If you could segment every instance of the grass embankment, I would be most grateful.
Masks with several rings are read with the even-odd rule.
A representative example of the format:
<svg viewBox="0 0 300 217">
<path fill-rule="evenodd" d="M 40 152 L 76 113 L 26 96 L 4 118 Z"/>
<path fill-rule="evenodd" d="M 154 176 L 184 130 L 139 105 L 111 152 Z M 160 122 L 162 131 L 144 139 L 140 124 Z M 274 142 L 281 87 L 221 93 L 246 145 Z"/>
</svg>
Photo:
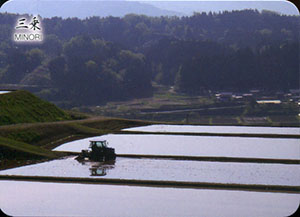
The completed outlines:
<svg viewBox="0 0 300 217">
<path fill-rule="evenodd" d="M 73 118 L 69 114 L 50 103 L 40 99 L 27 91 L 12 91 L 12 92 L 0 95 L 0 168 L 6 167 L 10 167 L 16 164 L 20 164 L 22 162 L 28 163 L 29 160 L 36 160 L 56 158 L 60 155 L 42 147 L 36 146 L 33 143 L 39 139 L 39 135 L 36 131 L 24 130 L 14 124 L 25 123 L 32 123 L 54 121 L 70 120 Z M 9 128 L 5 128 L 4 126 L 9 126 Z"/>
<path fill-rule="evenodd" d="M 23 152 L 28 154 L 29 155 L 45 157 L 50 158 L 56 157 L 54 153 L 41 147 L 36 146 L 32 145 L 22 142 L 13 140 L 6 138 L 0 137 L 0 145 L 1 155 L 7 151 L 6 157 L 9 157 L 9 154 L 15 154 L 13 153 Z M 15 152 L 8 152 L 8 150 L 12 150 Z M 13 157 L 13 156 L 14 155 L 10 156 Z"/>
<path fill-rule="evenodd" d="M 108 118 L 99 117 L 95 118 L 91 118 L 82 120 L 66 121 L 43 123 L 18 124 L 16 125 L 0 126 L 0 151 L 3 150 L 2 155 L 0 157 L 0 169 L 8 168 L 5 162 L 1 159 L 8 159 L 12 160 L 17 159 L 26 159 L 25 161 L 29 159 L 54 158 L 60 157 L 64 154 L 50 151 L 55 147 L 66 142 L 86 137 L 103 135 L 109 133 L 119 132 L 123 128 L 141 126 L 146 125 L 146 122 L 126 120 L 124 119 Z"/>
<path fill-rule="evenodd" d="M 123 128 L 145 125 L 145 122 L 133 121 L 123 119 L 96 117 L 92 117 L 80 120 L 72 120 L 75 115 L 62 110 L 52 104 L 42 100 L 27 91 L 15 91 L 7 94 L 0 95 L 0 169 L 14 166 L 12 162 L 26 163 L 29 160 L 52 159 L 62 156 L 62 153 L 52 152 L 51 149 L 65 142 L 81 138 L 92 136 L 96 136 L 118 131 Z"/>
<path fill-rule="evenodd" d="M 0 94 L 0 125 L 5 125 L 21 123 L 26 123 L 47 122 L 52 121 L 71 120 L 71 116 L 64 111 L 55 106 L 55 105 L 48 102 L 40 99 L 27 91 L 15 91 L 5 94 Z"/>
<path fill-rule="evenodd" d="M 110 118 L 96 117 L 98 118 L 92 118 L 81 120 L 70 121 L 54 122 L 46 123 L 24 124 L 20 124 L 12 126 L 4 126 L 0 127 L 0 136 L 11 139 L 17 141 L 23 142 L 48 149 L 51 149 L 67 141 L 74 140 L 73 136 L 74 137 L 80 138 L 91 136 L 96 136 L 105 134 L 118 132 L 122 129 L 127 127 L 131 127 L 140 126 L 146 125 L 146 122 L 129 120 L 124 119 Z"/>
<path fill-rule="evenodd" d="M 0 137 L 0 169 L 10 168 L 13 167 L 21 165 L 28 164 L 42 160 L 48 160 L 62 156 L 64 155 L 60 153 L 56 153 L 46 149 L 25 143 L 23 142 L 17 141 L 7 138 Z"/>
</svg>

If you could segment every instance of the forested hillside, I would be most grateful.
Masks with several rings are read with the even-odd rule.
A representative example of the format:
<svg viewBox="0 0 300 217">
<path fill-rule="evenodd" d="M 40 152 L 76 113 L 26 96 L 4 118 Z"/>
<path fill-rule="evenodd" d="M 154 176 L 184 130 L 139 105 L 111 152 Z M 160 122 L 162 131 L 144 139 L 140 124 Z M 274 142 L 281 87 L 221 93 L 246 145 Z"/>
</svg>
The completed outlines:
<svg viewBox="0 0 300 217">
<path fill-rule="evenodd" d="M 19 16 L 12 14 L 0 14 L 0 84 L 10 84 L 33 85 L 40 87 L 36 89 L 36 94 L 48 100 L 59 102 L 67 102 L 71 105 L 82 104 L 98 104 L 110 101 L 123 100 L 135 98 L 148 97 L 153 94 L 152 83 L 175 86 L 175 91 L 190 94 L 201 94 L 211 90 L 232 90 L 241 91 L 257 88 L 267 90 L 283 91 L 299 87 L 299 16 L 286 16 L 267 11 L 260 12 L 251 10 L 218 13 L 197 13 L 189 17 L 152 17 L 130 14 L 123 17 L 108 17 L 104 18 L 92 17 L 82 20 L 74 18 L 70 19 L 64 19 L 56 17 L 42 20 L 45 37 L 43 44 L 33 45 L 15 44 L 11 39 L 11 32 Z"/>
</svg>

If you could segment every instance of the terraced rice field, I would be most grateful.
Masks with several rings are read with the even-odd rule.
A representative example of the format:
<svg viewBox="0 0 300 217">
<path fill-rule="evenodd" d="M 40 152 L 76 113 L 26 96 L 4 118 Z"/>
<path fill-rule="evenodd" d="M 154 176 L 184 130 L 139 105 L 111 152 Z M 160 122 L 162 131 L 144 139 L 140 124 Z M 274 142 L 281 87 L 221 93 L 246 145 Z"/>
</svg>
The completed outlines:
<svg viewBox="0 0 300 217">
<path fill-rule="evenodd" d="M 79 140 L 61 145 L 54 150 L 59 151 L 79 152 L 89 147 L 89 140 L 107 140 L 119 155 L 115 161 L 103 162 L 77 161 L 74 156 L 23 167 L 0 171 L 0 194 L 8 196 L 0 199 L 1 208 L 9 214 L 18 215 L 69 215 L 78 215 L 99 216 L 99 212 L 105 216 L 198 216 L 200 212 L 205 216 L 273 216 L 289 216 L 297 209 L 300 199 L 300 146 L 299 139 L 293 138 L 276 138 L 278 131 L 273 129 L 274 138 L 227 136 L 200 136 L 143 134 L 139 135 L 127 134 L 113 134 Z M 172 129 L 163 128 L 169 132 L 187 132 L 192 126 L 174 126 Z M 281 128 L 281 135 L 294 135 L 298 129 L 294 128 Z M 245 133 L 245 128 L 241 129 L 232 127 L 230 133 Z M 256 134 L 264 130 L 251 128 L 248 132 Z M 150 132 L 155 130 L 162 126 L 150 126 Z M 277 161 L 270 163 L 262 163 L 261 159 Z M 221 158 L 231 158 L 231 161 L 220 161 Z M 213 157 L 208 162 L 201 157 Z M 200 127 L 196 126 L 193 132 L 199 132 Z M 133 129 L 144 131 L 145 127 Z M 245 158 L 252 160 L 251 162 L 241 160 Z M 76 211 L 71 208 L 76 206 Z M 14 196 L 14 191 L 18 196 Z"/>
</svg>

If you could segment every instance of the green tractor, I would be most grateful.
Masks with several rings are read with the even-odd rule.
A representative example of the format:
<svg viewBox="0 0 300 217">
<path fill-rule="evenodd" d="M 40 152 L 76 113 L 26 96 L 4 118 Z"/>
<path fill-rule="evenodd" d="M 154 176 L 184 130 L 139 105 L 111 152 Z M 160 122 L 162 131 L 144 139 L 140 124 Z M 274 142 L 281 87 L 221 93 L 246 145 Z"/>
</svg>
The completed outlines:
<svg viewBox="0 0 300 217">
<path fill-rule="evenodd" d="M 106 140 L 102 140 L 104 141 L 90 141 L 90 143 L 89 150 L 82 150 L 81 152 L 76 159 L 80 161 L 80 160 L 84 160 L 86 159 L 94 161 L 104 161 L 115 160 L 116 156 L 114 148 L 111 148 L 107 147 L 108 143 Z"/>
</svg>

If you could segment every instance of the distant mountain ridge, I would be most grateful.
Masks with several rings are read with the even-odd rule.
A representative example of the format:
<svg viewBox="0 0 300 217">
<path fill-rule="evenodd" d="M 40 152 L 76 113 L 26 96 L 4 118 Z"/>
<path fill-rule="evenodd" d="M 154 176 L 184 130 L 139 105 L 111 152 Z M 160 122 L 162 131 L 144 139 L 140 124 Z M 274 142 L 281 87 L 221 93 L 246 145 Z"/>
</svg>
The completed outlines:
<svg viewBox="0 0 300 217">
<path fill-rule="evenodd" d="M 41 16 L 46 18 L 55 17 L 69 18 L 75 17 L 83 19 L 87 17 L 96 16 L 105 17 L 109 16 L 122 17 L 128 14 L 143 14 L 149 16 L 181 16 L 185 14 L 158 8 L 154 6 L 149 4 L 131 1 L 96 1 L 86 0 L 88 1 L 76 0 L 78 1 L 71 0 L 57 1 L 59 0 L 52 1 L 48 0 L 38 1 L 18 0 L 20 1 L 11 1 L 7 2 L 1 7 L 0 12 L 4 12 L 24 14 L 37 14 Z"/>
<path fill-rule="evenodd" d="M 204 12 L 208 13 L 211 12 L 215 12 L 239 10 L 251 9 L 260 11 L 264 10 L 273 11 L 285 15 L 299 15 L 299 11 L 298 11 L 297 7 L 290 2 L 286 0 L 259 0 L 255 1 L 243 0 L 235 1 L 231 0 L 225 1 L 216 1 L 218 0 L 212 1 L 207 0 L 193 1 L 174 1 L 170 2 L 166 1 L 151 1 L 145 0 L 141 1 L 154 6 L 161 9 L 166 9 L 179 12 L 188 15 L 186 16 L 191 16 L 195 12 Z"/>
</svg>

